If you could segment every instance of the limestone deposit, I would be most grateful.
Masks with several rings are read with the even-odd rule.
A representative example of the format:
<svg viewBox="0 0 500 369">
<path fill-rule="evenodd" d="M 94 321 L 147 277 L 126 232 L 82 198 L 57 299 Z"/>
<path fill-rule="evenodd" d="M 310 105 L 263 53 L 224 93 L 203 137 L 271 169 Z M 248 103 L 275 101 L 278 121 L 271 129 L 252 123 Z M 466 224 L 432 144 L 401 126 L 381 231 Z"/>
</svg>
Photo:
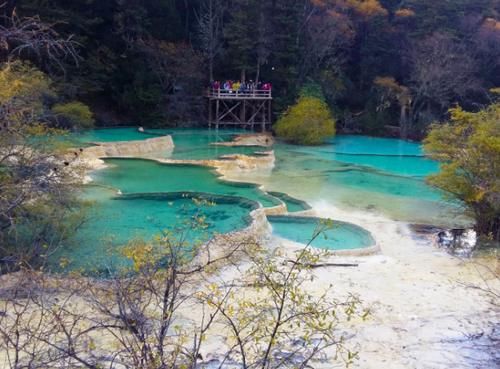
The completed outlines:
<svg viewBox="0 0 500 369">
<path fill-rule="evenodd" d="M 96 145 L 83 149 L 81 156 L 85 159 L 96 159 L 108 157 L 141 157 L 154 156 L 157 152 L 167 153 L 172 152 L 174 148 L 174 143 L 171 136 L 164 136 L 160 137 L 156 137 L 139 141 L 102 142 L 93 143 Z"/>
<path fill-rule="evenodd" d="M 184 160 L 166 159 L 154 158 L 159 162 L 170 164 L 186 164 L 199 165 L 213 167 L 222 172 L 226 170 L 229 171 L 236 170 L 245 171 L 273 169 L 274 168 L 275 162 L 275 158 L 274 151 L 268 151 L 266 152 L 262 152 L 257 156 L 239 155 L 241 154 L 227 155 L 223 156 L 219 159 L 207 160 Z"/>
<path fill-rule="evenodd" d="M 257 134 L 244 134 L 236 136 L 233 141 L 227 142 L 222 142 L 214 143 L 211 145 L 224 146 L 254 146 L 271 147 L 275 141 L 272 135 L 268 133 L 261 133 Z"/>
</svg>

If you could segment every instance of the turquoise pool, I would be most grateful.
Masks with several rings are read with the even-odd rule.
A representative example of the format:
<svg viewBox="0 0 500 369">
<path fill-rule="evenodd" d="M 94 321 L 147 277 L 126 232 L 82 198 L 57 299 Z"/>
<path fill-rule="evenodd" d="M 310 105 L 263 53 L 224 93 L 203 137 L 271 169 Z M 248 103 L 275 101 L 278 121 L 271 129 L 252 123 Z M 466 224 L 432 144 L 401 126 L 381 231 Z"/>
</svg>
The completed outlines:
<svg viewBox="0 0 500 369">
<path fill-rule="evenodd" d="M 125 261 L 120 252 L 131 240 L 149 240 L 154 236 L 171 231 L 172 237 L 189 245 L 198 242 L 207 241 L 216 234 L 226 233 L 246 227 L 251 220 L 248 214 L 260 204 L 240 197 L 220 196 L 210 194 L 190 192 L 168 193 L 141 193 L 130 195 L 117 196 L 113 190 L 92 186 L 87 189 L 84 196 L 87 200 L 94 201 L 88 220 L 79 231 L 76 238 L 53 258 L 57 262 L 63 258 L 69 261 L 68 269 L 99 273 L 124 265 Z"/>
<path fill-rule="evenodd" d="M 285 147 L 286 152 L 292 150 L 297 153 L 309 155 L 319 160 L 334 161 L 341 163 L 347 163 L 362 167 L 368 167 L 388 173 L 411 177 L 424 177 L 430 173 L 436 172 L 439 168 L 437 163 L 425 157 L 420 144 L 394 139 L 344 135 L 330 140 L 328 144 L 318 147 Z"/>
<path fill-rule="evenodd" d="M 221 143 L 231 141 L 234 136 L 238 134 L 245 133 L 247 131 L 232 129 L 223 130 L 205 129 L 148 129 L 143 132 L 139 132 L 137 127 L 125 127 L 121 128 L 105 128 L 73 133 L 60 138 L 70 144 L 86 146 L 96 142 L 136 141 L 168 135 L 172 135 L 175 144 L 175 148 L 173 152 L 169 151 L 155 153 L 158 157 L 183 160 L 184 159 L 200 160 L 209 159 L 216 159 L 227 155 L 238 154 L 253 155 L 255 151 L 261 150 L 263 148 L 243 146 L 231 147 L 216 145 L 213 143 Z"/>
<path fill-rule="evenodd" d="M 107 128 L 83 131 L 70 134 L 67 138 L 72 141 L 82 143 L 107 142 L 132 141 L 137 141 L 157 137 L 162 134 L 160 132 L 156 133 L 156 132 L 151 133 L 139 132 L 137 127 L 125 127 L 121 128 Z"/>
<path fill-rule="evenodd" d="M 241 130 L 228 130 L 200 129 L 176 129 L 174 130 L 147 130 L 150 132 L 165 134 L 171 134 L 174 140 L 175 148 L 172 153 L 165 154 L 168 158 L 181 160 L 190 159 L 195 160 L 216 159 L 226 155 L 238 154 L 253 155 L 255 151 L 261 150 L 263 148 L 243 146 L 232 147 L 216 145 L 212 143 L 219 143 L 231 141 L 234 135 L 246 132 Z"/>
<path fill-rule="evenodd" d="M 312 205 L 317 208 L 346 208 L 383 215 L 397 220 L 448 226 L 455 226 L 469 221 L 455 214 L 461 214 L 459 204 L 445 201 L 442 193 L 428 186 L 423 177 L 438 170 L 437 164 L 424 156 L 420 145 L 406 141 L 355 136 L 339 136 L 324 145 L 317 147 L 302 147 L 279 143 L 275 144 L 276 166 L 272 171 L 244 171 L 232 174 L 240 183 L 221 180 L 212 168 L 193 165 L 169 165 L 143 159 L 106 159 L 109 168 L 92 173 L 93 186 L 89 187 L 83 197 L 95 203 L 90 219 L 82 228 L 72 246 L 60 255 L 74 261 L 72 267 L 99 266 L 122 262 L 116 252 L 131 238 L 149 239 L 165 229 L 176 230 L 185 229 L 190 235 L 187 240 L 205 239 L 216 233 L 224 233 L 247 227 L 250 210 L 257 206 L 272 207 L 285 201 L 290 213 L 306 210 Z M 195 130 L 191 129 L 154 130 L 141 133 L 134 128 L 96 130 L 77 135 L 78 142 L 134 140 L 168 134 L 172 135 L 176 148 L 169 156 L 176 159 L 213 159 L 222 155 L 240 153 L 249 155 L 263 149 L 256 147 L 226 147 L 210 145 L 214 142 L 229 141 L 238 131 Z M 317 240 L 312 246 L 331 249 L 350 249 L 368 247 L 374 243 L 372 236 L 360 227 L 337 221 L 338 226 L 327 232 L 327 241 Z M 319 220 L 310 218 L 269 217 L 276 235 L 306 244 Z M 207 227 L 202 230 L 189 229 L 189 223 L 197 211 L 205 211 Z M 198 196 L 212 196 L 213 204 L 205 209 L 196 208 L 199 203 L 192 200 Z M 254 182 L 265 187 L 265 193 Z"/>
<path fill-rule="evenodd" d="M 279 192 L 275 192 L 269 191 L 268 194 L 282 201 L 286 204 L 287 210 L 289 213 L 306 211 L 311 209 L 311 206 L 304 201 L 297 199 L 294 198 L 284 193 Z"/>
<path fill-rule="evenodd" d="M 338 207 L 358 211 L 367 211 L 405 222 L 431 224 L 446 227 L 462 226 L 470 223 L 463 215 L 463 210 L 458 202 L 449 202 L 443 193 L 427 185 L 424 177 L 438 171 L 437 163 L 424 157 L 420 144 L 393 139 L 385 139 L 360 136 L 338 136 L 327 144 L 316 147 L 304 147 L 277 143 L 274 147 L 276 158 L 276 166 L 271 173 L 267 171 L 235 174 L 233 178 L 237 180 L 260 183 L 269 191 L 285 193 L 295 198 L 302 200 L 315 207 L 330 208 Z"/>
<path fill-rule="evenodd" d="M 220 180 L 214 170 L 203 166 L 176 164 L 162 164 L 151 160 L 133 159 L 106 159 L 105 161 L 110 167 L 105 170 L 95 172 L 93 176 L 94 184 L 115 188 L 125 194 L 142 193 L 159 193 L 189 191 L 241 197 L 261 203 L 265 207 L 272 207 L 280 204 L 279 200 L 261 191 L 257 185 L 248 183 L 233 183 Z"/>
<path fill-rule="evenodd" d="M 355 225 L 339 221 L 331 221 L 332 225 L 325 227 L 327 221 L 319 218 L 307 217 L 285 216 L 268 216 L 268 220 L 272 226 L 274 234 L 285 239 L 304 244 L 309 244 L 314 247 L 332 251 L 360 249 L 375 245 L 375 241 L 369 232 Z M 318 236 L 313 239 L 314 235 Z"/>
</svg>

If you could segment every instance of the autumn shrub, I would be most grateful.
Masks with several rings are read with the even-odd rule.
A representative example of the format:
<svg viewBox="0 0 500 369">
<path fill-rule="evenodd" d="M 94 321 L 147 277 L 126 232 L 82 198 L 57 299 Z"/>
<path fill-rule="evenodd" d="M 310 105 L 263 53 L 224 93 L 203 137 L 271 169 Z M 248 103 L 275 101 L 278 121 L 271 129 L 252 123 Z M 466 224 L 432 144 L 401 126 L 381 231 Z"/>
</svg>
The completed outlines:
<svg viewBox="0 0 500 369">
<path fill-rule="evenodd" d="M 288 142 L 295 144 L 312 145 L 317 145 L 323 143 L 327 137 L 332 137 L 335 133 L 335 123 L 330 110 L 326 103 L 316 97 L 302 96 L 295 105 L 289 108 L 276 124 L 275 129 L 277 136 Z"/>
<path fill-rule="evenodd" d="M 48 97 L 55 97 L 50 78 L 31 64 L 23 61 L 16 60 L 11 62 L 1 64 L 0 69 L 0 105 L 7 106 L 9 111 L 20 111 L 15 116 L 16 120 L 21 120 L 27 115 L 31 115 L 42 114 L 45 109 L 44 100 Z M 11 118 L 15 117 L 12 114 Z"/>
<path fill-rule="evenodd" d="M 62 156 L 57 138 L 62 134 L 62 130 L 54 129 L 48 121 L 48 110 L 47 101 L 57 98 L 50 77 L 28 63 L 17 60 L 0 65 L 0 275 L 14 271 L 27 266 L 35 268 L 41 267 L 46 263 L 48 256 L 67 243 L 82 222 L 80 202 L 75 195 L 80 183 L 77 174 L 80 168 L 75 165 L 70 166 L 67 156 Z"/>
<path fill-rule="evenodd" d="M 83 103 L 76 101 L 65 103 L 56 104 L 52 108 L 52 112 L 55 116 L 59 124 L 67 128 L 84 129 L 88 129 L 93 127 L 95 122 L 93 115 L 89 107 Z"/>
<path fill-rule="evenodd" d="M 500 103 L 496 103 L 487 108 L 476 113 L 467 112 L 458 107 L 450 110 L 451 118 L 446 124 L 434 124 L 424 143 L 425 151 L 431 158 L 440 161 L 441 168 L 440 172 L 429 177 L 429 183 L 443 190 L 462 201 L 476 221 L 476 230 L 479 235 L 500 241 Z"/>
</svg>

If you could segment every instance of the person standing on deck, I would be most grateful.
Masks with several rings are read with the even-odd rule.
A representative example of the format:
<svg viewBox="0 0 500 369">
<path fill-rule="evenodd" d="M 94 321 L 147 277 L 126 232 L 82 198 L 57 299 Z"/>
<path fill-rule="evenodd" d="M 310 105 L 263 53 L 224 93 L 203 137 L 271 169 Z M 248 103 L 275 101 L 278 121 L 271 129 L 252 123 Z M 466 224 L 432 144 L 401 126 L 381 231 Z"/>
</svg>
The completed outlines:
<svg viewBox="0 0 500 369">
<path fill-rule="evenodd" d="M 249 94 L 250 92 L 253 96 L 255 89 L 255 82 L 252 80 L 251 79 L 248 85 L 248 86 Z"/>
<path fill-rule="evenodd" d="M 219 81 L 217 80 L 216 80 L 213 85 L 213 89 L 212 93 L 217 94 L 215 95 L 220 95 L 220 91 L 221 85 Z"/>
<path fill-rule="evenodd" d="M 240 89 L 241 85 L 240 81 L 238 81 L 234 83 L 232 87 L 232 88 L 235 93 L 238 93 Z"/>
</svg>

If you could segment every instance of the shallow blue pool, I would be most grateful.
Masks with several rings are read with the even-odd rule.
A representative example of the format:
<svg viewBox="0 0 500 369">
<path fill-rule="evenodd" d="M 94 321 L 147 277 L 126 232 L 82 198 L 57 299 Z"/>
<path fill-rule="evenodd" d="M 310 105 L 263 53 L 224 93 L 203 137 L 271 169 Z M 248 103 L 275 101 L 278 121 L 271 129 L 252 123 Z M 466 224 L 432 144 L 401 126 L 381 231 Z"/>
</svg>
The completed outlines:
<svg viewBox="0 0 500 369">
<path fill-rule="evenodd" d="M 268 220 L 272 226 L 274 235 L 296 242 L 304 244 L 309 244 L 314 247 L 333 251 L 338 250 L 351 250 L 364 248 L 375 245 L 375 241 L 369 232 L 362 228 L 352 224 L 339 221 L 329 221 L 319 218 L 287 216 L 268 216 Z"/>
<path fill-rule="evenodd" d="M 92 173 L 95 185 L 84 196 L 95 203 L 90 220 L 77 235 L 77 240 L 65 255 L 85 264 L 101 258 L 109 262 L 109 253 L 135 237 L 149 239 L 166 228 L 178 231 L 192 220 L 192 199 L 170 198 L 179 193 L 198 193 L 222 198 L 228 197 L 239 201 L 224 201 L 207 211 L 208 226 L 203 235 L 229 232 L 246 226 L 251 209 L 246 202 L 271 208 L 285 201 L 291 213 L 308 209 L 310 204 L 317 208 L 340 207 L 380 214 L 396 220 L 445 226 L 462 225 L 469 221 L 461 215 L 460 204 L 445 201 L 443 193 L 432 188 L 426 184 L 424 177 L 439 170 L 437 163 L 426 158 L 419 144 L 400 140 L 375 138 L 362 136 L 337 136 L 324 145 L 315 147 L 294 146 L 278 142 L 274 146 L 276 165 L 273 170 L 240 171 L 234 178 L 244 183 L 233 183 L 220 180 L 211 168 L 189 165 L 166 165 L 147 160 L 125 159 L 106 159 L 109 168 Z M 250 155 L 269 148 L 249 147 L 219 147 L 211 143 L 230 141 L 235 134 L 242 132 L 232 130 L 182 129 L 148 130 L 143 134 L 135 128 L 97 129 L 68 137 L 82 143 L 135 140 L 171 134 L 176 145 L 174 152 L 156 153 L 160 156 L 178 159 L 214 159 L 222 155 L 238 153 Z M 335 221 L 335 227 L 314 241 L 313 246 L 332 250 L 366 248 L 375 242 L 369 232 L 352 224 Z M 313 235 L 319 219 L 296 217 L 269 217 L 276 235 L 298 242 L 307 243 Z M 251 183 L 258 183 L 275 196 L 270 195 Z M 202 235 L 192 231 L 193 240 Z"/>
</svg>

